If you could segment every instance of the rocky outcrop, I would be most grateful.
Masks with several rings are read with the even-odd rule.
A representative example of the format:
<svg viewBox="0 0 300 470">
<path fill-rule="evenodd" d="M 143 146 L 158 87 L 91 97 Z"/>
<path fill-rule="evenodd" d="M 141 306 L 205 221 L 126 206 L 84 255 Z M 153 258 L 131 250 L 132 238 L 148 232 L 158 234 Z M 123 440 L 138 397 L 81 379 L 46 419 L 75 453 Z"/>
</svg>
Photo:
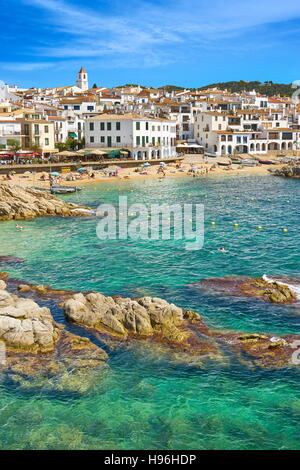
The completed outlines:
<svg viewBox="0 0 300 470">
<path fill-rule="evenodd" d="M 156 333 L 178 342 L 182 342 L 185 337 L 185 333 L 182 328 L 187 315 L 184 310 L 159 298 L 144 297 L 136 300 L 128 298 L 114 297 L 106 297 L 99 293 L 90 293 L 86 294 L 78 293 L 73 296 L 62 304 L 62 306 L 68 319 L 73 322 L 102 332 L 106 332 L 126 338 L 130 335 L 148 336 L 152 336 Z M 194 320 L 200 320 L 200 315 L 194 314 Z"/>
<path fill-rule="evenodd" d="M 4 341 L 6 347 L 15 350 L 21 350 L 34 353 L 39 352 L 46 352 L 53 351 L 55 344 L 58 340 L 59 336 L 59 330 L 56 326 L 49 309 L 39 307 L 33 300 L 21 298 L 6 291 L 6 285 L 4 281 L 0 279 L 0 340 Z"/>
<path fill-rule="evenodd" d="M 107 346 L 109 352 L 130 347 L 133 354 L 142 355 L 149 361 L 166 361 L 178 365 L 182 364 L 200 368 L 208 367 L 210 363 L 227 367 L 232 362 L 236 361 L 251 368 L 260 367 L 271 369 L 291 367 L 298 365 L 292 361 L 299 336 L 290 335 L 278 336 L 263 334 L 216 330 L 210 329 L 197 313 L 184 309 L 158 298 L 146 297 L 135 299 L 116 297 L 107 297 L 97 292 L 81 293 L 52 289 L 45 286 L 34 286 L 22 284 L 18 280 L 0 276 L 0 345 L 5 345 L 6 356 L 1 368 L 9 380 L 27 389 L 40 387 L 44 390 L 83 393 L 93 390 L 99 390 L 111 370 L 106 366 L 107 353 L 87 338 L 77 336 L 67 331 L 64 326 L 55 322 L 48 308 L 39 306 L 43 300 L 62 307 L 69 321 L 89 330 L 89 334 Z M 22 298 L 7 291 L 7 286 L 17 292 L 21 292 L 28 297 Z"/>
<path fill-rule="evenodd" d="M 294 178 L 300 178 L 300 163 L 290 163 L 292 164 L 285 165 L 281 168 L 272 171 L 272 174 L 276 176 Z"/>
<path fill-rule="evenodd" d="M 139 299 L 130 299 L 106 297 L 99 293 L 80 294 L 74 295 L 61 304 L 69 321 L 96 331 L 102 339 L 106 336 L 127 344 L 134 344 L 135 349 L 151 348 L 147 355 L 166 357 L 178 363 L 187 363 L 197 366 L 203 367 L 204 363 L 211 360 L 225 363 L 229 360 L 228 351 L 234 352 L 234 356 L 239 362 L 251 366 L 255 365 L 267 368 L 274 368 L 294 366 L 292 359 L 294 348 L 293 343 L 298 337 L 293 335 L 281 337 L 276 337 L 271 335 L 247 334 L 238 332 L 214 330 L 210 329 L 197 313 L 182 309 L 159 298 L 144 297 Z"/>
<path fill-rule="evenodd" d="M 74 335 L 66 331 L 63 326 L 55 322 L 49 309 L 45 307 L 41 307 L 31 299 L 19 297 L 8 292 L 4 281 L 0 279 L 0 335 L 1 367 L 8 375 L 9 379 L 26 387 L 37 386 L 43 382 L 53 379 L 52 388 L 74 391 L 86 391 L 89 387 L 91 378 L 85 377 L 87 369 L 101 372 L 107 358 L 105 351 L 95 345 L 87 338 Z"/>
<path fill-rule="evenodd" d="M 199 283 L 195 283 L 190 286 L 193 288 L 204 289 L 226 294 L 228 295 L 252 297 L 269 302 L 281 304 L 292 303 L 296 302 L 297 298 L 295 293 L 287 286 L 277 281 L 272 282 L 264 280 L 263 278 L 255 278 L 237 277 L 231 276 L 233 277 L 216 278 L 206 279 Z"/>
<path fill-rule="evenodd" d="M 9 220 L 13 219 L 20 220 L 29 219 L 38 216 L 52 216 L 57 215 L 66 217 L 75 216 L 86 216 L 88 208 L 84 208 L 72 203 L 68 203 L 53 196 L 45 191 L 41 191 L 28 188 L 25 188 L 7 183 L 0 183 L 0 220 Z"/>
</svg>

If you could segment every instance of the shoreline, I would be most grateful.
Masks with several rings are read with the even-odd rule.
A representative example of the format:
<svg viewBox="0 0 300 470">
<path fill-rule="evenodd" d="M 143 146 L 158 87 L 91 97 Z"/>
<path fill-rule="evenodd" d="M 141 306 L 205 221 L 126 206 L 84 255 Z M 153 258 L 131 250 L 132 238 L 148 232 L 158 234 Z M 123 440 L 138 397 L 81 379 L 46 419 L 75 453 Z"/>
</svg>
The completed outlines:
<svg viewBox="0 0 300 470">
<path fill-rule="evenodd" d="M 164 167 L 165 175 L 157 173 L 160 166 L 155 164 L 150 166 L 143 172 L 137 172 L 141 167 L 119 169 L 118 176 L 105 176 L 101 170 L 92 171 L 94 178 L 88 176 L 71 173 L 75 179 L 67 182 L 66 175 L 63 174 L 55 180 L 56 184 L 67 186 L 86 186 L 110 182 L 134 181 L 156 179 L 164 180 L 165 178 L 182 177 L 190 176 L 192 178 L 202 179 L 207 177 L 216 176 L 230 176 L 259 175 L 263 176 L 270 175 L 269 168 L 276 169 L 282 168 L 283 164 L 273 165 L 261 165 L 254 167 L 246 167 L 242 168 L 233 166 L 232 168 L 224 167 L 213 167 L 218 163 L 205 163 L 199 161 L 193 163 L 199 167 L 199 174 L 195 175 L 189 173 L 192 163 L 188 162 L 183 162 L 181 168 L 176 168 L 176 164 L 170 163 Z M 49 174 L 44 172 L 38 173 L 33 173 L 29 174 L 25 172 L 24 174 L 16 174 L 12 176 L 10 180 L 2 180 L 22 186 L 41 188 L 49 188 Z M 44 181 L 42 178 L 46 178 Z"/>
</svg>

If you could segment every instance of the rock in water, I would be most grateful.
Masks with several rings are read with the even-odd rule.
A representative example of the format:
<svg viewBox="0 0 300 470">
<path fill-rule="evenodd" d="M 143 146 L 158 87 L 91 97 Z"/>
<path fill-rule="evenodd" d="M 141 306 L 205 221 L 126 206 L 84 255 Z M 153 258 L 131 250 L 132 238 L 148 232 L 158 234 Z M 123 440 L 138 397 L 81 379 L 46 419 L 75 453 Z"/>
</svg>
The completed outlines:
<svg viewBox="0 0 300 470">
<path fill-rule="evenodd" d="M 58 339 L 59 335 L 59 330 L 55 327 L 55 323 L 49 309 L 39 307 L 33 300 L 21 298 L 6 291 L 6 285 L 4 281 L 0 281 L 0 339 L 5 342 L 6 347 L 16 350 L 23 350 L 29 352 L 44 352 L 53 351 L 55 343 Z"/>
<path fill-rule="evenodd" d="M 4 183 L 0 183 L 0 220 L 9 220 L 13 219 L 20 220 L 29 219 L 38 216 L 52 216 L 57 215 L 66 217 L 85 216 L 88 214 L 79 210 L 74 212 L 74 209 L 80 209 L 85 210 L 90 208 L 84 208 L 72 203 L 68 203 L 53 196 L 46 192 L 18 186 L 2 182 Z"/>
<path fill-rule="evenodd" d="M 61 304 L 68 319 L 73 322 L 85 327 L 96 330 L 104 337 L 117 338 L 131 344 L 137 351 L 145 351 L 148 358 L 160 356 L 162 359 L 167 357 L 178 364 L 187 363 L 201 368 L 207 360 L 214 360 L 224 364 L 229 360 L 228 351 L 233 351 L 235 359 L 246 365 L 253 367 L 253 365 L 271 369 L 295 366 L 292 359 L 294 350 L 294 342 L 299 337 L 291 335 L 280 337 L 253 333 L 247 334 L 231 331 L 213 330 L 209 328 L 198 314 L 192 311 L 182 309 L 159 298 L 145 297 L 138 299 L 115 297 L 106 297 L 102 294 L 93 292 L 86 294 L 79 293 L 72 296 Z M 282 285 L 276 287 L 276 292 L 282 292 Z M 258 280 L 258 286 L 261 290 L 261 284 Z M 238 282 L 239 293 L 240 287 Z"/>
<path fill-rule="evenodd" d="M 184 318 L 184 313 L 182 309 L 161 299 L 157 298 L 146 297 L 135 300 L 128 298 L 114 297 L 106 297 L 99 293 L 90 293 L 85 295 L 80 293 L 73 296 L 62 304 L 67 318 L 71 321 L 97 330 L 101 332 L 106 331 L 116 335 L 120 335 L 126 337 L 131 334 L 135 334 L 143 336 L 151 336 L 156 332 L 162 333 L 166 337 L 174 336 L 176 334 L 180 335 L 178 327 L 183 326 Z"/>
<path fill-rule="evenodd" d="M 251 278 L 230 276 L 230 277 L 206 279 L 199 283 L 195 283 L 190 286 L 194 288 L 205 289 L 235 296 L 243 296 L 252 297 L 269 302 L 281 304 L 293 303 L 297 301 L 297 296 L 289 287 L 276 281 L 272 282 L 267 281 L 262 278 Z"/>
<path fill-rule="evenodd" d="M 300 178 L 300 164 L 295 163 L 291 163 L 287 165 L 286 165 L 279 169 L 272 171 L 272 174 L 276 176 L 286 177 L 295 178 Z"/>
<path fill-rule="evenodd" d="M 14 382 L 26 387 L 49 386 L 52 377 L 51 387 L 61 391 L 66 390 L 76 392 L 87 391 L 90 386 L 94 386 L 94 376 L 87 373 L 88 370 L 101 372 L 107 358 L 106 352 L 94 344 L 87 338 L 74 335 L 64 330 L 63 326 L 56 323 L 53 318 L 49 309 L 45 307 L 41 307 L 31 299 L 22 298 L 8 292 L 4 281 L 0 279 L 0 341 L 5 347 L 5 360 L 1 355 L 1 369 L 5 371 Z M 0 351 L 3 353 L 3 346 Z"/>
<path fill-rule="evenodd" d="M 22 263 L 25 261 L 24 259 L 13 256 L 0 256 L 0 265 L 4 264 L 9 265 L 21 264 Z"/>
</svg>

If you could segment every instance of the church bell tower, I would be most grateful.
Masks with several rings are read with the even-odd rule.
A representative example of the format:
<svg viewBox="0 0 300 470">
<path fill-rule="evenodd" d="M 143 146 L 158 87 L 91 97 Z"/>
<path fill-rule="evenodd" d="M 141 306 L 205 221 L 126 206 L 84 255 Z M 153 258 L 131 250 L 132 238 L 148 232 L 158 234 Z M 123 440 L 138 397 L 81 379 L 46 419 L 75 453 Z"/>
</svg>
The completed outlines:
<svg viewBox="0 0 300 470">
<path fill-rule="evenodd" d="M 89 89 L 88 75 L 85 69 L 82 67 L 78 74 L 77 86 L 83 91 L 85 91 Z"/>
</svg>

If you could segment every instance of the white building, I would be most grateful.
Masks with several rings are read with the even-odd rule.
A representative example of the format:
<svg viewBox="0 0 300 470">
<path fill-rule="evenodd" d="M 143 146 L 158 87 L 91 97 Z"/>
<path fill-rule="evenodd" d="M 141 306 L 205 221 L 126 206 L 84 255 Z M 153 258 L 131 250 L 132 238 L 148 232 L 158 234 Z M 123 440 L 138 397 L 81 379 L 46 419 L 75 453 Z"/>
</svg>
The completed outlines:
<svg viewBox="0 0 300 470">
<path fill-rule="evenodd" d="M 89 118 L 85 124 L 86 147 L 103 148 L 120 148 L 124 148 L 130 150 L 132 158 L 139 160 L 166 158 L 172 158 L 176 157 L 176 122 L 171 120 L 147 117 L 132 113 L 122 115 L 108 114 L 104 114 Z"/>
<path fill-rule="evenodd" d="M 79 72 L 78 75 L 77 86 L 83 91 L 85 91 L 89 89 L 88 75 L 84 68 L 82 67 Z"/>
<path fill-rule="evenodd" d="M 297 148 L 296 143 L 299 141 L 300 129 L 292 129 L 288 127 L 288 118 L 282 111 L 266 109 L 257 109 L 255 110 L 238 110 L 233 114 L 215 111 L 208 111 L 200 113 L 195 116 L 194 133 L 197 143 L 203 146 L 206 153 L 217 155 L 229 155 L 237 153 L 240 154 L 265 154 L 268 152 L 293 150 Z"/>
<path fill-rule="evenodd" d="M 6 120 L 0 120 L 0 148 L 3 149 L 8 149 L 9 147 L 10 141 L 18 141 L 21 148 L 21 122 L 20 120 L 10 119 L 9 120 L 5 119 Z"/>
</svg>

